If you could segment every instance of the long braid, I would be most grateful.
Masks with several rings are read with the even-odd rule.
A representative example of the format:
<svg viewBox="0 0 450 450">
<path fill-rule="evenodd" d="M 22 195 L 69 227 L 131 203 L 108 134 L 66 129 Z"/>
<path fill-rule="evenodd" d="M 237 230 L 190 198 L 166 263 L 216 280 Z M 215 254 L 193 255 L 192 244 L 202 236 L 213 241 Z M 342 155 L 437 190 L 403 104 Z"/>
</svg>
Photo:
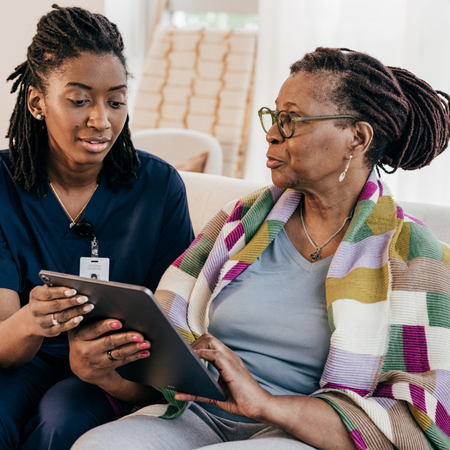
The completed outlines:
<svg viewBox="0 0 450 450">
<path fill-rule="evenodd" d="M 22 183 L 28 192 L 47 193 L 48 183 L 46 160 L 48 144 L 48 136 L 44 121 L 37 121 L 28 110 L 28 90 L 31 85 L 46 93 L 46 79 L 49 73 L 60 68 L 64 63 L 78 57 L 84 52 L 96 54 L 113 54 L 119 59 L 128 75 L 123 42 L 119 29 L 105 17 L 77 7 L 65 8 L 53 5 L 54 10 L 41 18 L 37 26 L 37 31 L 27 52 L 27 60 L 16 68 L 6 81 L 14 80 L 11 93 L 17 92 L 16 104 L 11 117 L 8 131 L 10 159 L 15 180 Z M 104 161 L 104 166 L 98 178 L 105 177 L 109 185 L 116 190 L 122 185 L 131 185 L 130 176 L 136 176 L 135 168 L 139 163 L 136 152 L 132 143 L 128 117 L 124 127 Z"/>
<path fill-rule="evenodd" d="M 386 67 L 379 61 L 365 54 L 345 49 L 317 48 L 314 52 L 307 54 L 303 59 L 291 65 L 291 74 L 301 71 L 336 78 L 338 82 L 331 93 L 331 101 L 343 112 L 350 113 L 371 124 L 374 130 L 374 137 L 367 156 L 368 166 L 378 165 L 388 173 L 384 165 L 390 166 L 393 172 L 400 168 L 407 170 L 413 170 L 427 165 L 447 147 L 449 140 L 449 96 L 439 91 L 435 91 L 425 82 L 404 69 Z"/>
</svg>

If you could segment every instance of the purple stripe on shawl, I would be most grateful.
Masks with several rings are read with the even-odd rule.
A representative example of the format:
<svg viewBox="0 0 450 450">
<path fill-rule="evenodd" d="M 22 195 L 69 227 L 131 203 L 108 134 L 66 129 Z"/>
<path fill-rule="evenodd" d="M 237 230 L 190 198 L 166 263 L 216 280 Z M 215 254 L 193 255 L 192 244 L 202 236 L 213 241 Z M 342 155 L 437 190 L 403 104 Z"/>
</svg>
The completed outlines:
<svg viewBox="0 0 450 450">
<path fill-rule="evenodd" d="M 436 379 L 436 386 L 433 395 L 443 406 L 446 410 L 449 415 L 450 413 L 450 371 L 439 369 L 435 371 Z"/>
<path fill-rule="evenodd" d="M 329 355 L 322 376 L 322 380 L 328 384 L 338 385 L 345 389 L 349 389 L 359 393 L 360 392 L 368 393 L 373 383 L 380 361 L 380 357 L 378 356 L 363 354 L 357 354 L 341 349 L 331 347 Z"/>
<path fill-rule="evenodd" d="M 361 241 L 353 243 L 342 241 L 333 259 L 328 272 L 327 277 L 333 277 L 340 278 L 345 276 L 356 268 L 361 267 L 376 269 L 383 267 L 388 261 L 388 255 L 389 243 L 395 230 L 391 230 L 383 234 L 369 237 Z"/>
<path fill-rule="evenodd" d="M 392 387 L 392 385 L 388 384 L 378 384 L 373 394 L 374 397 L 382 397 L 389 398 L 393 399 L 394 397 Z"/>
<path fill-rule="evenodd" d="M 369 200 L 374 194 L 378 189 L 378 188 L 377 184 L 371 181 L 368 181 L 364 187 L 362 192 L 361 193 L 358 201 Z"/>
<path fill-rule="evenodd" d="M 234 279 L 243 272 L 246 268 L 250 266 L 250 264 L 243 262 L 240 261 L 227 271 L 223 278 L 223 280 L 230 280 L 230 281 Z"/>
<path fill-rule="evenodd" d="M 208 283 L 210 291 L 213 292 L 218 279 L 219 275 L 221 269 L 225 263 L 229 259 L 229 255 L 224 241 L 222 231 L 215 243 L 213 248 L 202 270 L 202 272 L 206 279 Z"/>
<path fill-rule="evenodd" d="M 184 298 L 177 294 L 174 299 L 169 312 L 169 317 L 175 325 L 182 329 L 186 330 L 190 330 L 189 326 L 187 322 L 187 310 L 188 304 Z"/>
<path fill-rule="evenodd" d="M 377 180 L 377 184 L 378 184 L 380 190 L 379 197 L 382 197 L 383 195 L 383 186 L 380 180 Z"/>
<path fill-rule="evenodd" d="M 233 222 L 241 219 L 242 215 L 243 204 L 242 200 L 238 200 L 238 201 L 233 210 L 232 213 L 225 223 L 228 223 Z"/>
<path fill-rule="evenodd" d="M 186 254 L 194 245 L 198 243 L 198 242 L 203 236 L 203 234 L 199 234 L 191 244 L 186 251 L 182 253 L 183 254 L 179 256 L 172 265 L 175 267 L 179 268 L 183 259 Z"/>
<path fill-rule="evenodd" d="M 407 217 L 412 221 L 422 226 L 426 227 L 426 225 L 418 219 L 408 214 L 405 214 L 405 217 Z"/>
<path fill-rule="evenodd" d="M 427 344 L 425 330 L 423 326 L 417 326 L 403 325 L 403 349 L 406 368 L 409 373 L 421 373 L 429 371 L 430 369 L 427 352 Z"/>
<path fill-rule="evenodd" d="M 274 203 L 276 203 L 281 196 L 285 191 L 284 189 L 279 188 L 274 185 L 270 185 L 269 188 L 269 189 L 271 192 Z"/>
<path fill-rule="evenodd" d="M 404 213 L 403 209 L 400 206 L 396 206 L 397 216 L 397 218 L 404 220 Z"/>
<path fill-rule="evenodd" d="M 367 447 L 363 438 L 361 434 L 358 430 L 355 429 L 349 432 L 350 436 L 353 440 L 358 450 L 365 450 L 368 448 Z"/>
<path fill-rule="evenodd" d="M 443 432 L 449 436 L 450 436 L 450 418 L 448 414 L 443 405 L 439 402 L 437 403 L 436 414 L 436 424 Z"/>
<path fill-rule="evenodd" d="M 389 398 L 381 397 L 372 397 L 373 401 L 374 401 L 384 408 L 386 411 L 393 407 L 394 405 L 398 403 L 398 400 L 393 399 Z"/>
<path fill-rule="evenodd" d="M 285 222 L 289 219 L 295 210 L 302 196 L 301 192 L 295 191 L 287 191 L 276 204 L 274 208 L 271 210 L 266 218 L 266 221 L 273 220 L 277 220 Z"/>
<path fill-rule="evenodd" d="M 130 411 L 129 405 L 128 405 L 124 402 L 110 395 L 109 393 L 102 389 L 102 390 L 107 398 L 113 409 L 117 420 L 129 413 Z"/>
<path fill-rule="evenodd" d="M 424 389 L 417 386 L 413 384 L 409 384 L 410 393 L 412 401 L 414 407 L 420 410 L 425 413 L 427 413 L 425 397 L 425 393 Z"/>
<path fill-rule="evenodd" d="M 362 397 L 365 397 L 369 392 L 369 390 L 359 389 L 344 385 L 332 383 L 326 383 L 323 387 L 323 389 L 337 389 L 353 391 Z"/>
<path fill-rule="evenodd" d="M 245 234 L 245 230 L 242 224 L 242 223 L 239 222 L 235 228 L 229 233 L 225 239 L 225 243 L 228 251 L 230 251 L 239 239 Z"/>
</svg>

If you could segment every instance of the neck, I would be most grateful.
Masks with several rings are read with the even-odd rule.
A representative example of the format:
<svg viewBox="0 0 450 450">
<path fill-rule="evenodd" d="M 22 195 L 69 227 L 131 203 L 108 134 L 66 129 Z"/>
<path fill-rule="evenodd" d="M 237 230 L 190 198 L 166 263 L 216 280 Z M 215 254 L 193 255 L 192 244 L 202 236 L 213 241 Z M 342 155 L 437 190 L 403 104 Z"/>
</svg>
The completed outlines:
<svg viewBox="0 0 450 450">
<path fill-rule="evenodd" d="M 79 170 L 75 170 L 57 161 L 48 162 L 48 166 L 47 168 L 49 180 L 61 190 L 66 192 L 73 191 L 82 191 L 85 189 L 91 190 L 93 186 L 97 185 L 98 176 L 102 168 L 102 165 L 91 166 L 87 168 L 83 168 Z"/>
<path fill-rule="evenodd" d="M 304 214 L 306 222 L 312 226 L 316 223 L 320 223 L 322 228 L 327 226 L 331 229 L 337 229 L 351 213 L 355 207 L 362 190 L 371 171 L 367 169 L 365 170 L 357 171 L 347 174 L 346 178 L 340 183 L 335 183 L 331 186 L 320 186 L 320 189 L 306 189 L 303 191 L 304 195 Z"/>
</svg>

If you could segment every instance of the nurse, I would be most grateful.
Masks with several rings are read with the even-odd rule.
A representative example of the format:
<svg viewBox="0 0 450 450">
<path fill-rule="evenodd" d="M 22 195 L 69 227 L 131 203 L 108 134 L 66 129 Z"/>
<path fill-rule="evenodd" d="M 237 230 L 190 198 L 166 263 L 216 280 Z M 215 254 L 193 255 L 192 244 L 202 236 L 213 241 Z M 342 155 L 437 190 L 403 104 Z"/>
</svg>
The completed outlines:
<svg viewBox="0 0 450 450">
<path fill-rule="evenodd" d="M 70 289 L 43 286 L 38 274 L 43 269 L 145 286 L 154 291 L 166 268 L 188 247 L 193 238 L 184 185 L 176 171 L 165 162 L 149 154 L 135 150 L 130 137 L 127 108 L 127 69 L 122 38 L 116 26 L 103 16 L 78 8 L 62 8 L 54 5 L 54 9 L 40 20 L 25 62 L 18 66 L 8 79 L 13 81 L 12 92 L 18 93 L 8 132 L 9 148 L 0 153 L 0 449 L 68 449 L 79 436 L 91 428 L 118 418 L 130 410 L 131 404 L 148 402 L 154 394 L 151 388 L 124 380 L 110 367 L 102 379 L 91 384 L 81 380 L 70 371 L 68 333 L 78 342 L 77 350 L 111 342 L 97 356 L 105 365 L 119 358 L 119 364 L 148 357 L 150 344 L 138 333 L 120 331 L 121 323 L 112 319 L 103 322 L 101 332 L 84 345 L 82 333 L 74 333 L 83 326 L 83 317 L 93 309 L 87 298 Z M 92 256 L 98 263 L 90 264 Z"/>
</svg>

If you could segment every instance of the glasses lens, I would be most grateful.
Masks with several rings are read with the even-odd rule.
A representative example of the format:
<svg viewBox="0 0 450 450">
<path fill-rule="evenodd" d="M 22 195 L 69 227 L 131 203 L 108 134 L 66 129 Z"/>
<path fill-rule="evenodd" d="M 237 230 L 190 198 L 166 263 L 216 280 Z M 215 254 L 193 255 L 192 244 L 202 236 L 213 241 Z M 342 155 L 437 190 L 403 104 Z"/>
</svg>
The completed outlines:
<svg viewBox="0 0 450 450">
<path fill-rule="evenodd" d="M 284 137 L 291 137 L 293 128 L 292 121 L 290 116 L 287 112 L 283 111 L 282 110 L 279 114 L 278 119 L 279 127 Z"/>
<path fill-rule="evenodd" d="M 262 126 L 263 128 L 266 133 L 269 131 L 272 126 L 274 122 L 270 111 L 268 108 L 262 108 L 260 114 Z"/>
</svg>

